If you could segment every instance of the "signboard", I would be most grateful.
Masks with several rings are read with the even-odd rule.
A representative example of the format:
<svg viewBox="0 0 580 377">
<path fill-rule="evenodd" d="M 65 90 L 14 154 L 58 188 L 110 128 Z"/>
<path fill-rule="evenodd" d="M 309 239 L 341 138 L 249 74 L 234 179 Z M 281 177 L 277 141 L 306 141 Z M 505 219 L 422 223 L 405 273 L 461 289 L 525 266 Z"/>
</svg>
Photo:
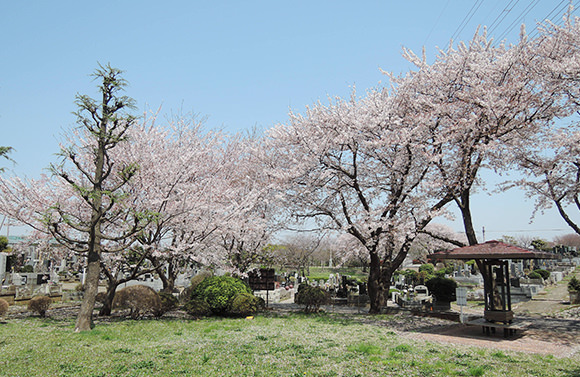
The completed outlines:
<svg viewBox="0 0 580 377">
<path fill-rule="evenodd" d="M 248 273 L 248 281 L 249 285 L 252 290 L 275 290 L 275 269 L 261 269 L 259 270 L 254 270 Z"/>
<path fill-rule="evenodd" d="M 467 288 L 463 287 L 457 287 L 456 290 L 456 301 L 459 306 L 467 306 Z"/>
</svg>

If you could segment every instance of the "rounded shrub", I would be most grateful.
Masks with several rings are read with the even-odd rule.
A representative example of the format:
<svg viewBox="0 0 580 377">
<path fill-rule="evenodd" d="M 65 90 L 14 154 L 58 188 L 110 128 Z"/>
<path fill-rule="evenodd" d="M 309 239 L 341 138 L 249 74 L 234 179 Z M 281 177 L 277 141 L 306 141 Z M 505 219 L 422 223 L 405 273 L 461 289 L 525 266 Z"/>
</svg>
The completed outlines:
<svg viewBox="0 0 580 377">
<path fill-rule="evenodd" d="M 190 283 L 191 281 L 191 288 L 194 289 L 204 280 L 212 276 L 212 273 L 204 270 L 200 272 L 191 278 Z"/>
<path fill-rule="evenodd" d="M 212 272 L 203 270 L 191 278 L 189 286 L 183 290 L 179 297 L 179 301 L 182 303 L 185 303 L 192 299 L 193 291 L 201 282 L 207 278 L 212 276 Z"/>
<path fill-rule="evenodd" d="M 9 306 L 8 302 L 5 300 L 0 298 L 0 318 L 4 316 L 7 313 Z"/>
<path fill-rule="evenodd" d="M 137 285 L 124 288 L 116 292 L 112 305 L 114 309 L 130 309 L 130 314 L 132 318 L 136 318 L 145 313 L 149 313 L 157 316 L 161 316 L 161 300 L 158 293 L 150 287 L 142 285 Z"/>
<path fill-rule="evenodd" d="M 419 268 L 419 272 L 425 272 L 429 275 L 433 275 L 435 271 L 435 269 L 434 265 L 430 263 L 425 263 L 427 264 L 422 264 Z"/>
<path fill-rule="evenodd" d="M 231 314 L 238 316 L 247 316 L 256 313 L 260 308 L 260 302 L 258 298 L 250 293 L 238 293 L 234 298 L 232 302 L 231 309 Z"/>
<path fill-rule="evenodd" d="M 236 295 L 243 293 L 251 293 L 250 288 L 242 281 L 240 279 L 229 276 L 213 276 L 205 279 L 192 291 L 192 299 L 202 299 L 208 304 L 212 312 L 216 314 L 227 314 L 231 312 L 231 306 Z"/>
<path fill-rule="evenodd" d="M 442 302 L 451 302 L 456 300 L 456 294 L 457 282 L 452 279 L 441 277 L 433 277 L 425 282 L 425 284 L 429 290 L 430 293 L 434 296 L 437 301 Z"/>
<path fill-rule="evenodd" d="M 52 303 L 52 299 L 50 297 L 46 296 L 36 296 L 31 299 L 28 304 L 28 310 L 32 311 L 36 313 L 41 317 L 45 317 L 46 316 L 46 312 L 49 308 Z"/>
<path fill-rule="evenodd" d="M 531 279 L 538 279 L 542 278 L 542 275 L 535 270 L 528 273 L 528 278 Z"/>
<path fill-rule="evenodd" d="M 568 285 L 568 291 L 571 292 L 580 292 L 580 280 L 574 276 L 569 280 Z"/>
<path fill-rule="evenodd" d="M 328 295 L 326 291 L 319 287 L 314 287 L 307 285 L 301 285 L 298 290 L 295 297 L 295 303 L 300 305 L 304 305 L 305 307 L 304 311 L 308 313 L 309 312 L 317 312 L 321 305 L 328 303 L 329 299 Z"/>
<path fill-rule="evenodd" d="M 533 271 L 537 273 L 545 280 L 549 279 L 550 275 L 550 272 L 544 269 L 536 269 Z"/>
<path fill-rule="evenodd" d="M 208 316 L 212 313 L 210 307 L 206 301 L 202 299 L 196 298 L 198 299 L 192 299 L 187 302 L 182 308 L 189 314 L 195 317 L 203 317 Z"/>
</svg>

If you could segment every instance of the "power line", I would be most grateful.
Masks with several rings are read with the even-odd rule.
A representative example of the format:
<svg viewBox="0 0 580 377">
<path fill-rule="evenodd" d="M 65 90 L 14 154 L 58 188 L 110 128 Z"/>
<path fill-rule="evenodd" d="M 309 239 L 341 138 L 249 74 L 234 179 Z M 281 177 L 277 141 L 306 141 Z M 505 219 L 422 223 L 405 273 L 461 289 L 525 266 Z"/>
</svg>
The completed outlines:
<svg viewBox="0 0 580 377">
<path fill-rule="evenodd" d="M 453 34 L 451 38 L 453 40 L 460 35 L 463 30 L 467 25 L 479 8 L 483 2 L 485 0 L 477 0 L 473 5 L 458 27 L 456 30 Z"/>
<path fill-rule="evenodd" d="M 537 21 L 540 23 L 544 23 L 549 20 L 552 23 L 557 25 L 562 23 L 562 17 L 566 9 L 571 4 L 570 0 L 561 0 L 559 4 L 558 4 L 543 18 Z M 537 27 L 529 36 L 532 39 L 536 38 L 540 32 Z M 572 13 L 576 12 L 580 4 L 580 0 L 574 5 L 574 9 Z"/>
<path fill-rule="evenodd" d="M 435 23 L 428 34 L 423 44 L 424 45 L 426 45 L 428 41 L 439 22 L 442 16 L 447 8 L 449 4 L 450 0 L 447 0 L 446 4 L 445 5 L 441 11 Z"/>
<path fill-rule="evenodd" d="M 503 21 L 512 10 L 515 6 L 519 0 L 510 0 L 510 1 L 506 6 L 500 13 L 492 23 L 489 27 L 489 32 L 490 34 L 494 32 L 495 30 Z M 511 4 L 515 1 L 513 5 Z"/>
<path fill-rule="evenodd" d="M 491 230 L 485 229 L 486 234 L 487 233 L 524 233 L 543 232 L 548 232 L 565 231 L 569 231 L 573 234 L 573 230 L 568 228 L 569 229 L 563 228 L 556 228 L 554 229 L 539 229 L 517 230 Z"/>
<path fill-rule="evenodd" d="M 528 5 L 522 12 L 508 27 L 500 36 L 498 39 L 500 40 L 504 39 L 507 34 L 511 32 L 516 25 L 520 22 L 524 20 L 526 15 L 538 4 L 539 0 L 535 0 L 529 4 Z"/>
</svg>

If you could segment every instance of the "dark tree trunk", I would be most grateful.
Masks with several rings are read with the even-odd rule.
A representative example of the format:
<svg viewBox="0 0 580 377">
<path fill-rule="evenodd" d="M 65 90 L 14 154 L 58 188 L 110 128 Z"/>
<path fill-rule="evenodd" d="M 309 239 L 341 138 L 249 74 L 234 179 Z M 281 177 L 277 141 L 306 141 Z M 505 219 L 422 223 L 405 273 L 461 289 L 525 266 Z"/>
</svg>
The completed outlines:
<svg viewBox="0 0 580 377">
<path fill-rule="evenodd" d="M 176 273 L 175 269 L 173 267 L 173 261 L 169 260 L 167 271 L 164 271 L 164 267 L 162 263 L 158 259 L 154 257 L 149 257 L 149 259 L 152 263 L 158 275 L 162 282 L 163 286 L 162 290 L 163 292 L 172 293 L 175 287 Z"/>
<path fill-rule="evenodd" d="M 111 316 L 112 306 L 118 284 L 117 282 L 112 282 L 110 281 L 107 288 L 106 296 L 104 304 L 99 313 L 99 316 Z"/>
<path fill-rule="evenodd" d="M 381 287 L 380 279 L 381 277 L 381 272 L 380 259 L 376 252 L 371 252 L 370 255 L 369 278 L 368 279 L 368 291 L 369 295 L 370 307 L 369 313 L 374 314 L 380 313 L 381 305 L 380 291 Z"/>
<path fill-rule="evenodd" d="M 476 233 L 473 224 L 472 220 L 472 216 L 470 208 L 470 194 L 469 190 L 464 190 L 461 194 L 460 203 L 458 203 L 459 208 L 462 214 L 462 218 L 464 226 L 465 233 L 468 240 L 469 245 L 474 245 L 478 244 Z"/>
</svg>

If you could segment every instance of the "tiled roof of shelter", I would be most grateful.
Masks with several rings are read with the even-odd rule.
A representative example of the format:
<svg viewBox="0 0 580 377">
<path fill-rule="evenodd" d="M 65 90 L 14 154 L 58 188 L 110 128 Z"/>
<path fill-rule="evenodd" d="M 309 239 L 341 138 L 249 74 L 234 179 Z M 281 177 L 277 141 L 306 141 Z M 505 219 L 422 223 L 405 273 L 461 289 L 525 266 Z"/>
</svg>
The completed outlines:
<svg viewBox="0 0 580 377">
<path fill-rule="evenodd" d="M 437 252 L 428 256 L 428 260 L 449 259 L 458 259 L 462 260 L 481 259 L 557 259 L 558 255 L 556 254 L 526 249 L 494 240 L 471 246 L 467 246 L 445 251 Z"/>
</svg>

